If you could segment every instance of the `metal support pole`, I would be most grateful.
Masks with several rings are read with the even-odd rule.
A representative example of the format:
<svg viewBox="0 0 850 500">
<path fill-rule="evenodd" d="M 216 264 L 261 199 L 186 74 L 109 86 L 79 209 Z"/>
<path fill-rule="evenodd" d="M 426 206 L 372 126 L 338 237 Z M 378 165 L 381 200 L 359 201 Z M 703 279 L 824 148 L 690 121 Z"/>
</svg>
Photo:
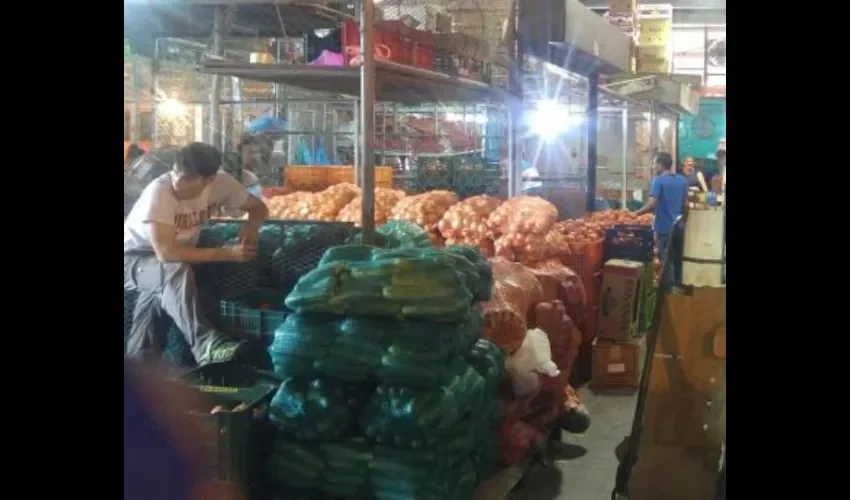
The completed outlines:
<svg viewBox="0 0 850 500">
<path fill-rule="evenodd" d="M 210 113 L 210 127 L 209 144 L 221 149 L 223 144 L 222 139 L 222 122 L 220 110 L 220 106 L 222 77 L 214 73 L 211 78 Z M 223 6 L 217 6 L 214 12 L 214 21 L 212 37 L 212 45 L 211 49 L 214 56 L 223 57 L 223 42 L 225 26 L 225 19 L 227 7 Z"/>
<path fill-rule="evenodd" d="M 624 103 L 624 107 L 622 111 L 622 145 L 623 149 L 621 183 L 622 181 L 621 196 L 621 209 L 625 210 L 627 208 L 628 194 L 627 176 L 628 160 L 628 149 L 629 143 L 628 139 L 629 135 L 628 122 L 628 103 Z"/>
<path fill-rule="evenodd" d="M 157 120 L 159 96 L 158 91 L 159 55 L 159 38 L 154 41 L 154 52 L 151 64 L 151 85 L 150 92 L 151 114 L 151 131 L 150 129 L 152 147 L 159 147 L 162 145 L 159 137 L 159 128 L 157 124 Z"/>
<path fill-rule="evenodd" d="M 587 188 L 586 211 L 591 213 L 594 208 L 596 195 L 597 173 L 598 118 L 598 109 L 599 77 L 598 73 L 592 73 L 588 78 L 588 104 L 586 126 L 587 124 Z"/>
<path fill-rule="evenodd" d="M 360 75 L 361 79 L 360 140 L 360 152 L 361 160 L 360 169 L 357 176 L 362 192 L 361 218 L 362 222 L 362 236 L 364 244 L 371 244 L 374 240 L 375 223 L 374 204 L 375 173 L 374 164 L 374 133 L 375 83 L 376 69 L 374 63 L 374 0 L 361 0 L 360 19 L 360 42 L 362 61 Z"/>
<path fill-rule="evenodd" d="M 656 100 L 651 101 L 650 114 L 650 126 L 649 149 L 650 178 L 654 177 L 654 159 L 658 151 L 657 128 L 658 130 L 658 105 Z"/>
<path fill-rule="evenodd" d="M 518 33 L 520 3 L 516 0 L 512 1 L 512 23 L 509 23 L 508 41 L 509 53 L 509 76 L 508 131 L 508 197 L 516 197 L 521 193 L 520 184 L 520 149 L 517 142 L 520 135 L 517 130 L 522 121 L 522 90 L 523 52 Z"/>
</svg>

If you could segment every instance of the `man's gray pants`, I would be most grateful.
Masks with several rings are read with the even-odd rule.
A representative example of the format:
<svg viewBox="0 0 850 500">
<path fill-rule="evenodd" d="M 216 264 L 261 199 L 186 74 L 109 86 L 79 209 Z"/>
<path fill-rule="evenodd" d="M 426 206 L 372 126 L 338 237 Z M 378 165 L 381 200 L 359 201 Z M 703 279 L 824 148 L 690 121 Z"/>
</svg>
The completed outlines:
<svg viewBox="0 0 850 500">
<path fill-rule="evenodd" d="M 133 322 L 127 343 L 126 356 L 141 359 L 158 359 L 164 350 L 165 338 L 164 320 L 166 315 L 172 319 L 178 328 L 184 335 L 196 360 L 202 360 L 210 342 L 222 337 L 205 318 L 199 299 L 193 270 L 190 265 L 183 263 L 160 263 L 155 255 L 124 255 L 124 289 L 139 292 L 133 315 Z"/>
</svg>

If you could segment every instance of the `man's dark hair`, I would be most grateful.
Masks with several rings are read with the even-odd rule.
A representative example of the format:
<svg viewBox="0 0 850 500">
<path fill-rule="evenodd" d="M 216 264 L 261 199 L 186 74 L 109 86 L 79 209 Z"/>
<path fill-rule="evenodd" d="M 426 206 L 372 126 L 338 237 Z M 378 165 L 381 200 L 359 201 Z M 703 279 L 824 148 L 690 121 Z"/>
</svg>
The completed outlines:
<svg viewBox="0 0 850 500">
<path fill-rule="evenodd" d="M 725 160 L 726 158 L 726 151 L 721 149 L 722 150 L 717 150 L 716 155 L 716 159 L 719 160 Z"/>
<path fill-rule="evenodd" d="M 656 162 L 660 163 L 664 170 L 669 170 L 672 168 L 673 164 L 672 156 L 668 153 L 664 152 L 659 152 L 656 156 Z"/>
<path fill-rule="evenodd" d="M 127 151 L 127 160 L 133 160 L 136 158 L 145 154 L 145 150 L 140 147 L 136 144 L 130 144 Z"/>
<path fill-rule="evenodd" d="M 178 152 L 174 166 L 174 171 L 182 175 L 193 176 L 210 177 L 216 175 L 222 163 L 222 156 L 219 150 L 212 146 L 202 143 L 194 142 L 180 149 Z"/>
</svg>

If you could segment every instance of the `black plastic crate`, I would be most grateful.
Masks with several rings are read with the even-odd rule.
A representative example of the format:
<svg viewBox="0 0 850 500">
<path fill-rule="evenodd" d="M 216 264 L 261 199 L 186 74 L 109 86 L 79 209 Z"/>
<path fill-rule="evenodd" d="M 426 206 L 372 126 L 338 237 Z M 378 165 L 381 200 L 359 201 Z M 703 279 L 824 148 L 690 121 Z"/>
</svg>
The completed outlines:
<svg viewBox="0 0 850 500">
<path fill-rule="evenodd" d="M 273 221 L 282 226 L 283 244 L 276 250 L 272 258 L 269 286 L 284 294 L 288 294 L 301 277 L 316 267 L 326 250 L 332 247 L 346 244 L 355 233 L 354 224 L 337 222 L 305 221 Z"/>
<path fill-rule="evenodd" d="M 265 489 L 267 461 L 273 437 L 273 430 L 268 420 L 267 407 L 281 382 L 274 374 L 257 370 L 246 366 L 227 363 L 215 363 L 194 370 L 182 376 L 180 381 L 191 386 L 201 394 L 202 404 L 190 413 L 200 423 L 204 448 L 209 451 L 212 466 L 208 472 L 210 479 L 236 485 L 246 498 L 257 498 L 257 492 Z"/>
<path fill-rule="evenodd" d="M 284 301 L 287 295 L 272 289 L 256 289 L 247 293 L 220 301 L 219 323 L 227 330 L 252 336 L 269 342 L 278 326 L 284 323 L 290 311 L 285 308 Z"/>
<path fill-rule="evenodd" d="M 654 235 L 651 227 L 643 225 L 617 225 L 607 230 L 604 245 L 604 260 L 619 259 L 641 262 L 652 262 L 654 249 Z"/>
</svg>

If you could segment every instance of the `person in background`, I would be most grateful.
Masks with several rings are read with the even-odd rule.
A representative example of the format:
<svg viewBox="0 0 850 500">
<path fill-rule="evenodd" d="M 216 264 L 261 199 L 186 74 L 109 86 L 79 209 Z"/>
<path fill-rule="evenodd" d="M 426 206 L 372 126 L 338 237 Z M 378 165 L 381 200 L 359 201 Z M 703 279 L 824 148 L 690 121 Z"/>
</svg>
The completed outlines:
<svg viewBox="0 0 850 500">
<path fill-rule="evenodd" d="M 686 157 L 683 163 L 682 170 L 682 175 L 687 179 L 689 190 L 698 191 L 704 193 L 708 191 L 708 186 L 705 178 L 701 170 L 696 167 L 694 159 L 691 157 Z"/>
<path fill-rule="evenodd" d="M 653 229 L 655 233 L 661 261 L 666 262 L 668 266 L 664 282 L 660 284 L 663 291 L 668 292 L 681 283 L 682 279 L 682 249 L 681 238 L 676 238 L 677 229 L 676 220 L 683 215 L 686 208 L 688 187 L 685 177 L 677 174 L 673 166 L 672 156 L 668 153 L 662 152 L 657 154 L 654 166 L 656 175 L 653 179 L 650 188 L 649 199 L 643 207 L 633 213 L 638 216 L 647 213 L 654 212 L 654 218 Z M 668 244 L 673 237 L 672 245 Z M 666 254 L 670 248 L 670 255 Z"/>
<path fill-rule="evenodd" d="M 230 338 L 212 327 L 202 312 L 191 264 L 222 261 L 245 262 L 255 258 L 260 226 L 268 215 L 266 204 L 248 192 L 242 184 L 230 175 L 220 170 L 222 155 L 216 148 L 202 143 L 192 143 L 179 150 L 172 171 L 161 175 L 145 187 L 124 222 L 124 265 L 125 289 L 139 291 L 127 347 L 127 356 L 143 359 L 157 358 L 162 354 L 165 333 L 156 327 L 162 314 L 169 315 L 184 335 L 198 364 L 230 360 L 246 351 L 246 343 Z M 249 213 L 237 246 L 223 248 L 196 248 L 202 225 L 220 206 Z"/>
<path fill-rule="evenodd" d="M 258 157 L 261 153 L 259 144 L 256 138 L 252 136 L 243 136 L 238 148 L 241 165 L 241 176 L 236 178 L 241 178 L 242 183 L 250 193 L 258 198 L 262 198 L 262 193 L 261 182 L 259 178 L 253 171 Z"/>
<path fill-rule="evenodd" d="M 129 168 L 133 163 L 136 159 L 144 155 L 147 152 L 136 144 L 130 144 L 128 147 L 125 159 L 124 166 L 125 169 Z"/>
</svg>

